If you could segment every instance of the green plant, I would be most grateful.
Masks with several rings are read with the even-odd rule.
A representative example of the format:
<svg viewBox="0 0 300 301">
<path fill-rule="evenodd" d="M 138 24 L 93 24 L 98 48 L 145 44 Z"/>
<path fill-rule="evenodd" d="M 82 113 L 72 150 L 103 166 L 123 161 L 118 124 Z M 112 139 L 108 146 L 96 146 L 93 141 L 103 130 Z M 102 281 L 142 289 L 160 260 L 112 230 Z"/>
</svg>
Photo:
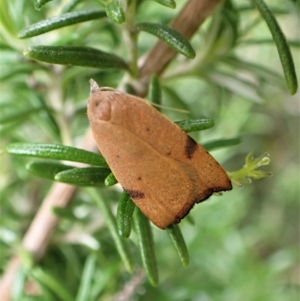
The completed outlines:
<svg viewBox="0 0 300 301">
<path fill-rule="evenodd" d="M 251 122 L 251 109 L 255 102 L 261 102 L 276 85 L 281 93 L 285 88 L 282 76 L 270 68 L 246 60 L 236 53 L 251 43 L 257 46 L 259 41 L 246 38 L 264 18 L 267 22 L 277 45 L 290 94 L 296 93 L 297 81 L 290 51 L 273 15 L 261 0 L 252 1 L 254 5 L 241 6 L 233 1 L 186 1 L 186 9 L 179 7 L 174 12 L 149 1 L 114 1 L 70 1 L 67 5 L 53 1 L 36 1 L 35 8 L 42 8 L 37 13 L 30 3 L 2 2 L 0 8 L 4 18 L 1 27 L 4 68 L 1 77 L 3 84 L 1 130 L 6 148 L 9 154 L 79 162 L 94 165 L 88 168 L 73 164 L 50 161 L 35 161 L 27 163 L 27 170 L 38 176 L 79 186 L 102 186 L 97 194 L 93 188 L 79 190 L 75 196 L 76 186 L 66 186 L 56 183 L 47 194 L 49 183 L 43 180 L 33 180 L 24 168 L 24 160 L 16 156 L 5 167 L 5 171 L 14 171 L 3 176 L 6 184 L 2 190 L 4 210 L 2 244 L 5 262 L 10 255 L 9 247 L 23 246 L 16 259 L 23 267 L 19 272 L 12 290 L 15 299 L 28 298 L 35 294 L 45 300 L 90 300 L 110 298 L 119 291 L 119 287 L 129 276 L 118 259 L 117 249 L 127 271 L 132 272 L 138 244 L 150 283 L 157 285 L 158 281 L 156 260 L 160 266 L 165 253 L 155 258 L 153 234 L 148 220 L 136 209 L 133 219 L 137 236 L 125 241 L 121 236 L 128 237 L 134 208 L 129 198 L 123 195 L 118 210 L 116 222 L 111 211 L 119 197 L 118 192 L 104 188 L 104 182 L 109 185 L 116 183 L 101 155 L 81 150 L 94 151 L 94 143 L 90 135 L 85 111 L 88 92 L 88 81 L 91 76 L 104 86 L 112 86 L 144 97 L 149 87 L 149 99 L 158 104 L 161 111 L 173 119 L 193 119 L 178 122 L 186 132 L 202 131 L 193 134 L 196 139 L 209 137 L 205 130 L 215 125 L 211 117 L 221 126 L 226 120 L 222 114 L 222 103 L 232 98 L 249 100 L 235 112 L 234 105 L 230 108 L 237 120 L 233 128 L 216 131 L 217 136 L 235 137 L 228 139 L 217 139 L 202 144 L 209 150 L 238 144 L 243 131 L 243 118 Z M 167 230 L 183 264 L 187 265 L 189 256 L 178 225 Z M 147 287 L 149 299 L 169 300 L 163 293 Z M 237 183 L 254 174 L 246 167 L 239 178 L 238 173 L 229 174 Z M 237 151 L 229 151 L 220 158 L 229 161 L 239 156 Z M 102 224 L 103 215 L 117 248 L 111 245 L 111 240 Z M 210 292 L 211 298 L 217 297 L 218 284 L 205 284 L 213 287 Z M 34 294 L 24 293 L 23 286 L 32 283 Z M 34 219 L 35 207 L 44 196 L 44 203 Z M 23 195 L 26 212 L 22 212 L 17 201 Z M 140 284 L 143 278 L 138 271 L 132 281 Z M 261 277 L 260 282 L 266 281 L 264 273 L 258 274 L 259 267 L 252 272 Z M 212 15 L 199 32 L 198 27 L 210 13 Z M 156 1 L 173 8 L 175 1 Z M 25 229 L 33 221 L 22 242 L 21 229 Z M 153 47 L 154 40 L 149 33 L 163 40 Z M 238 234 L 229 230 L 230 238 L 236 242 Z M 208 259 L 209 248 L 202 250 L 201 255 Z M 208 95 L 204 102 L 198 102 L 199 95 Z M 286 14 L 288 9 L 273 11 L 277 14 Z M 24 26 L 23 14 L 32 25 Z M 59 268 L 52 268 L 56 261 L 63 265 Z M 42 259 L 41 265 L 34 266 L 35 262 Z M 178 298 L 175 291 L 170 301 Z M 164 24 L 172 21 L 172 29 Z M 249 145 L 241 153 L 250 152 Z M 176 56 L 177 51 L 188 58 Z M 167 266 L 159 271 L 165 275 Z M 225 293 L 219 299 L 230 298 Z M 205 7 L 206 14 L 198 17 Z M 37 36 L 31 40 L 18 40 L 22 39 Z M 204 217 L 203 225 L 210 224 Z M 167 107 L 174 107 L 182 110 L 172 110 Z M 191 111 L 188 118 L 184 111 Z M 66 146 L 78 145 L 77 149 Z M 261 151 L 269 150 L 265 145 Z M 15 219 L 22 223 L 17 226 Z M 187 42 L 195 34 L 191 43 Z M 293 43 L 298 48 L 299 41 Z M 77 244 L 74 252 L 72 244 Z M 250 164 L 249 155 L 246 166 Z M 223 235 L 221 231 L 215 237 Z M 231 164 L 234 169 L 238 164 Z"/>
</svg>

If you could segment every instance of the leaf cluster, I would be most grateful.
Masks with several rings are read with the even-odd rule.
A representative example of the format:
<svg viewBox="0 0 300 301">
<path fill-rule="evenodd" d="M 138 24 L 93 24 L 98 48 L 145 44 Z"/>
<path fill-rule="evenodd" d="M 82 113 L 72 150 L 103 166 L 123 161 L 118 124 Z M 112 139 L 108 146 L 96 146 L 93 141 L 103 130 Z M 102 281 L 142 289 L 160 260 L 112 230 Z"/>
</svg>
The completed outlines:
<svg viewBox="0 0 300 301">
<path fill-rule="evenodd" d="M 299 49 L 299 41 L 286 41 L 276 18 L 288 15 L 288 9 L 278 10 L 267 7 L 264 1 L 254 0 L 247 7 L 229 0 L 218 6 L 212 15 L 190 41 L 166 24 L 175 18 L 181 8 L 182 3 L 168 0 L 150 1 L 85 1 L 75 0 L 60 4 L 57 0 L 43 1 L 35 0 L 35 7 L 30 3 L 15 1 L 1 1 L 0 8 L 3 18 L 0 26 L 2 55 L 1 62 L 3 66 L 0 76 L 2 83 L 0 133 L 3 138 L 1 144 L 13 157 L 3 164 L 3 188 L 1 193 L 5 202 L 1 245 L 4 251 L 4 262 L 10 258 L 12 249 L 16 250 L 22 243 L 22 235 L 32 219 L 39 202 L 45 195 L 51 182 L 31 178 L 30 173 L 38 177 L 82 187 L 91 186 L 80 190 L 75 202 L 66 208 L 54 207 L 52 213 L 61 220 L 48 252 L 41 265 L 31 267 L 35 259 L 23 249 L 19 252 L 23 262 L 31 262 L 19 272 L 13 291 L 15 300 L 35 294 L 43 296 L 44 300 L 95 300 L 100 297 L 113 296 L 130 276 L 123 268 L 129 272 L 136 271 L 135 264 L 138 252 L 150 283 L 154 286 L 158 284 L 158 263 L 161 267 L 164 250 L 158 255 L 157 246 L 164 237 L 155 242 L 154 230 L 150 223 L 134 205 L 126 193 L 107 190 L 104 186 L 112 186 L 117 182 L 101 155 L 66 145 L 76 145 L 88 126 L 85 113 L 89 78 L 93 77 L 104 86 L 114 86 L 138 95 L 141 72 L 139 59 L 148 53 L 156 39 L 161 40 L 179 54 L 163 74 L 151 74 L 148 98 L 160 110 L 174 120 L 187 119 L 183 111 L 169 110 L 166 106 L 191 111 L 190 119 L 175 122 L 186 132 L 202 131 L 194 134 L 197 139 L 208 136 L 204 130 L 212 128 L 215 120 L 220 120 L 222 103 L 232 98 L 242 101 L 246 100 L 251 105 L 256 102 L 263 103 L 271 91 L 285 91 L 283 73 L 265 65 L 262 61 L 248 61 L 243 54 L 252 47 L 269 45 L 277 47 L 289 93 L 294 94 L 297 90 L 297 79 L 289 44 L 295 49 Z M 190 236 L 182 234 L 179 225 L 173 225 L 166 231 L 172 243 L 164 244 L 166 251 L 173 244 L 183 266 L 189 265 L 189 256 L 184 238 L 190 242 Z M 256 170 L 265 159 L 254 159 L 250 153 L 244 167 L 238 172 L 228 173 L 236 184 L 249 182 L 249 177 L 260 178 L 270 174 Z M 203 145 L 208 151 L 241 144 L 239 128 L 225 135 L 220 131 L 215 140 L 208 139 Z M 209 259 L 209 247 L 200 251 L 208 260 L 200 265 L 208 273 L 208 266 L 222 268 L 222 264 Z M 266 22 L 270 30 L 270 38 L 258 38 L 252 33 Z M 226 281 L 219 279 L 220 283 L 211 286 L 207 282 L 207 289 L 213 296 Z M 218 227 L 221 217 L 214 219 L 220 232 L 211 233 L 215 240 L 224 233 Z M 23 156 L 47 159 L 28 162 L 25 169 Z M 34 293 L 23 293 L 28 284 L 32 284 Z M 229 232 L 235 245 L 239 245 L 239 240 L 233 232 Z M 70 279 L 64 287 L 61 282 L 63 278 Z M 204 224 L 209 227 L 210 223 L 203 215 Z M 163 280 L 167 272 L 160 267 Z M 63 265 L 55 270 L 56 261 Z M 143 283 L 143 277 L 137 278 L 137 283 Z M 222 206 L 235 219 L 234 213 Z M 233 156 L 234 150 L 231 155 L 223 156 L 229 160 Z M 25 204 L 19 205 L 20 195 Z M 261 276 L 262 283 L 269 283 Z M 103 224 L 110 230 L 108 235 Z M 204 98 L 200 103 L 199 94 Z M 89 165 L 79 166 L 78 162 Z M 167 296 L 159 296 L 165 301 Z M 205 226 L 202 232 L 205 238 Z M 239 282 L 233 279 L 237 287 Z M 23 213 L 22 206 L 27 208 Z"/>
</svg>

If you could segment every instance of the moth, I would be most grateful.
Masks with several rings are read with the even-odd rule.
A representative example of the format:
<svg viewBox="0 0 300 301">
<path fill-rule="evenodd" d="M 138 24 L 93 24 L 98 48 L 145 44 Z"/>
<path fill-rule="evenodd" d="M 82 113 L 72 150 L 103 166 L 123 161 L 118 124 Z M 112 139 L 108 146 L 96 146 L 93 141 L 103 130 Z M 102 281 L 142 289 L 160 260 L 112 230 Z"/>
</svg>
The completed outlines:
<svg viewBox="0 0 300 301">
<path fill-rule="evenodd" d="M 91 80 L 91 89 L 87 112 L 94 138 L 98 147 L 118 181 L 139 208 L 157 227 L 164 229 L 171 224 L 180 222 L 188 213 L 195 204 L 204 201 L 215 192 L 226 191 L 232 189 L 231 183 L 226 173 L 219 164 L 202 146 L 198 144 L 178 126 L 140 98 L 109 88 L 100 88 L 95 81 Z"/>
</svg>

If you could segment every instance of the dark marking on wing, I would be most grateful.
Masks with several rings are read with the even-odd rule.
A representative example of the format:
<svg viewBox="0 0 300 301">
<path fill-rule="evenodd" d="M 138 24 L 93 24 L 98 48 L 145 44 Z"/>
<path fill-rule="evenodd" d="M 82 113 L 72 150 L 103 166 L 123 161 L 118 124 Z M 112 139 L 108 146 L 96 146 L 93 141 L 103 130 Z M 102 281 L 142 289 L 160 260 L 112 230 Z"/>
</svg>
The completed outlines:
<svg viewBox="0 0 300 301">
<path fill-rule="evenodd" d="M 136 190 L 127 189 L 123 188 L 131 198 L 136 199 L 143 199 L 145 196 L 143 192 Z"/>
<path fill-rule="evenodd" d="M 231 182 L 228 188 L 220 187 L 215 187 L 207 189 L 206 191 L 193 200 L 192 204 L 186 203 L 182 208 L 179 213 L 175 216 L 174 221 L 174 223 L 179 223 L 190 211 L 194 206 L 196 204 L 204 201 L 208 199 L 214 192 L 227 191 L 232 189 Z"/>
<path fill-rule="evenodd" d="M 195 199 L 195 203 L 200 203 L 208 199 L 212 194 L 216 192 L 227 191 L 231 190 L 232 188 L 231 182 L 229 180 L 228 187 L 215 187 L 207 189 L 202 195 L 198 196 L 196 200 Z"/>
<path fill-rule="evenodd" d="M 188 159 L 191 159 L 198 146 L 198 144 L 189 136 L 187 136 L 187 138 L 185 148 L 185 154 Z"/>
<path fill-rule="evenodd" d="M 194 207 L 194 205 L 203 201 L 210 197 L 212 195 L 213 191 L 210 189 L 211 190 L 207 190 L 204 194 L 204 196 L 198 197 L 195 199 L 193 201 L 190 205 L 190 203 L 186 203 L 182 208 L 179 213 L 175 216 L 174 223 L 179 223 L 181 220 L 182 219 L 189 214 L 190 210 Z"/>
<path fill-rule="evenodd" d="M 222 191 L 220 190 L 208 189 L 205 191 L 199 196 L 197 198 L 195 201 L 195 203 L 200 203 L 206 200 L 215 192 Z"/>
<path fill-rule="evenodd" d="M 182 219 L 187 215 L 188 215 L 188 214 L 193 207 L 195 203 L 192 204 L 186 203 L 181 210 L 175 217 L 174 219 L 174 223 L 179 223 L 181 220 Z"/>
</svg>

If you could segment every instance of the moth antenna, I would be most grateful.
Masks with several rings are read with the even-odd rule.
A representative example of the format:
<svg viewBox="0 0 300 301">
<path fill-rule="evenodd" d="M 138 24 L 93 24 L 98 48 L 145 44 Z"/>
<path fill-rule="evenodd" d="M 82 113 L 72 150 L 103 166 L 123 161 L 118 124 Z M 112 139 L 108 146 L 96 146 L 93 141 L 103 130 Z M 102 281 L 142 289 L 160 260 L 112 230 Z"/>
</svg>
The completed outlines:
<svg viewBox="0 0 300 301">
<path fill-rule="evenodd" d="M 175 108 L 170 107 L 162 105 L 161 105 L 148 101 L 148 103 L 155 107 L 157 107 L 170 110 L 173 111 L 174 111 L 186 114 L 190 114 L 190 112 L 188 110 Z"/>
</svg>

